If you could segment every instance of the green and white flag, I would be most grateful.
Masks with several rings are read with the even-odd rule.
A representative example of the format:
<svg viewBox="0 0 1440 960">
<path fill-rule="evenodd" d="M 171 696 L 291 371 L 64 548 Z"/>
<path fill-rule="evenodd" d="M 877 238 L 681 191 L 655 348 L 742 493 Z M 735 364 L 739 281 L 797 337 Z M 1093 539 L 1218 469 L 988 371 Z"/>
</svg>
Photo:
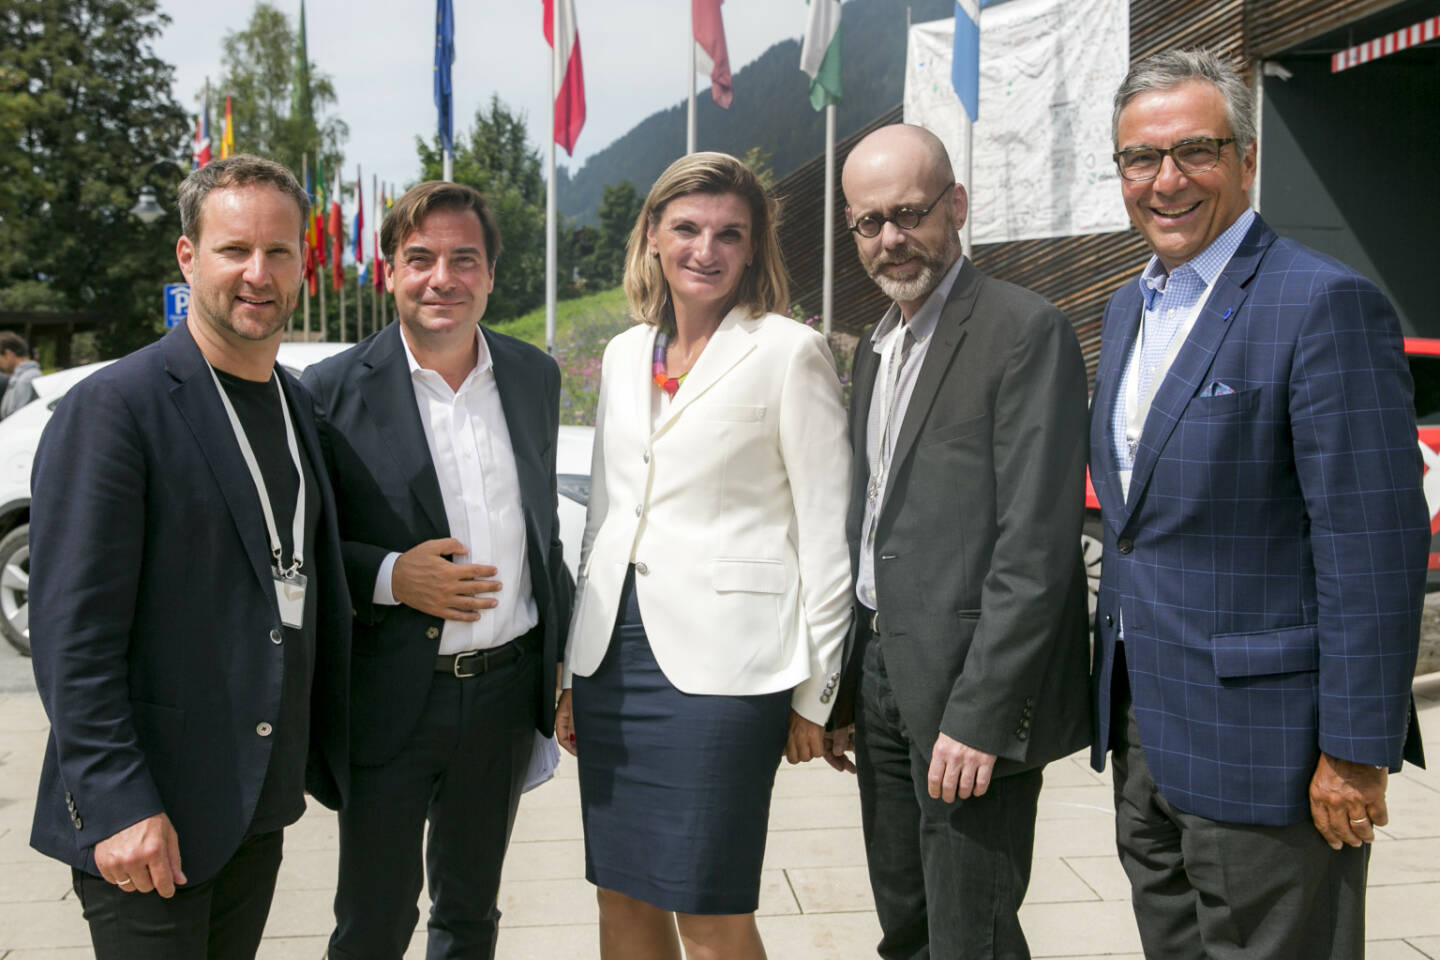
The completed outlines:
<svg viewBox="0 0 1440 960">
<path fill-rule="evenodd" d="M 807 0 L 810 10 L 802 47 L 800 69 L 811 77 L 810 100 L 815 110 L 819 111 L 841 100 L 840 20 L 841 14 L 841 0 Z"/>
</svg>

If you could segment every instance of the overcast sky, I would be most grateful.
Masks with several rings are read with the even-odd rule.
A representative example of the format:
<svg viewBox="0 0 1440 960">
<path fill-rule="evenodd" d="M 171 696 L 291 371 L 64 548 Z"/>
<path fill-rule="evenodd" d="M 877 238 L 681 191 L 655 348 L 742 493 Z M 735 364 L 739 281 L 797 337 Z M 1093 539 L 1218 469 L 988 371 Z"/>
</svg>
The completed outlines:
<svg viewBox="0 0 1440 960">
<path fill-rule="evenodd" d="M 368 192 L 372 173 L 399 186 L 418 178 L 415 136 L 431 137 L 437 127 L 432 92 L 434 0 L 305 0 L 310 61 L 334 79 L 339 114 L 350 126 L 345 152 L 348 180 L 360 162 Z M 688 62 L 689 0 L 574 0 L 586 81 L 587 119 L 571 161 L 560 148 L 557 162 L 576 171 L 583 161 L 654 112 L 684 99 Z M 454 124 L 457 137 L 492 94 L 527 116 L 532 144 L 543 152 L 548 116 L 548 51 L 541 30 L 542 0 L 455 0 Z M 160 6 L 173 20 L 156 46 L 157 55 L 175 66 L 175 97 L 189 111 L 198 112 L 198 96 L 207 77 L 218 79 L 223 35 L 245 28 L 253 3 L 210 4 L 184 0 L 161 0 Z M 729 0 L 722 7 L 732 70 L 736 72 L 778 41 L 802 36 L 807 11 L 803 0 Z M 277 6 L 297 24 L 300 0 L 278 0 Z"/>
</svg>

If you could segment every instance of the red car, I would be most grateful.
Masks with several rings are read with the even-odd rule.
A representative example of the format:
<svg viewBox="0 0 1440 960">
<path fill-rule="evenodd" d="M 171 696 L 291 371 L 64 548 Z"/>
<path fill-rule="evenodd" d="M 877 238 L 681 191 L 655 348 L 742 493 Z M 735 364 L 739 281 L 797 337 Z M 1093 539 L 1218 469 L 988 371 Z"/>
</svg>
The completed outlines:
<svg viewBox="0 0 1440 960">
<path fill-rule="evenodd" d="M 1440 339 L 1422 338 L 1404 338 L 1404 345 L 1413 379 L 1419 449 L 1424 463 L 1423 487 L 1429 511 L 1432 539 L 1428 562 L 1428 590 L 1440 590 L 1440 468 L 1440 410 Z M 1090 613 L 1093 618 L 1100 579 L 1103 541 L 1100 523 L 1100 507 L 1087 471 L 1085 497 L 1086 514 L 1082 539 L 1082 547 L 1088 580 Z"/>
</svg>

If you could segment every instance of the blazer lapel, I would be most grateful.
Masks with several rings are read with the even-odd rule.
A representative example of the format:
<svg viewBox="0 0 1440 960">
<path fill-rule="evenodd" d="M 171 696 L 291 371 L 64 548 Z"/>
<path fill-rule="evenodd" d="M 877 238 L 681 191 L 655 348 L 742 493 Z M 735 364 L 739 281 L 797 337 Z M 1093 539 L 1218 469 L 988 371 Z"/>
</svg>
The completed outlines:
<svg viewBox="0 0 1440 960">
<path fill-rule="evenodd" d="M 634 423 L 648 426 L 651 422 L 652 385 L 653 381 L 650 371 L 652 367 L 654 346 L 659 330 L 655 324 L 645 324 L 643 334 L 636 341 L 638 345 L 636 354 L 628 358 L 621 358 L 632 370 L 637 368 L 646 371 L 645 376 L 635 379 L 634 384 L 635 391 L 632 396 L 634 404 Z M 630 377 L 624 377 L 621 382 L 628 381 Z"/>
<path fill-rule="evenodd" d="M 728 313 L 712 336 L 675 395 L 669 412 L 653 435 L 657 437 L 667 431 L 685 409 L 701 396 L 755 348 L 752 336 L 757 320 L 748 317 L 744 308 L 737 307 Z"/>
<path fill-rule="evenodd" d="M 541 445 L 548 437 L 541 415 L 544 406 L 539 402 L 542 382 L 529 371 L 525 362 L 510 346 L 481 328 L 491 357 L 493 369 L 516 465 L 524 513 L 531 522 L 532 530 L 538 532 L 539 519 L 551 509 L 548 503 L 549 483 L 543 467 L 546 451 Z"/>
<path fill-rule="evenodd" d="M 1111 440 L 1106 450 L 1100 452 L 1100 463 L 1091 462 L 1092 483 L 1102 504 L 1102 515 L 1119 530 L 1119 519 L 1123 513 L 1124 501 L 1114 449 L 1113 425 L 1116 406 L 1122 402 L 1119 393 L 1122 377 L 1137 338 L 1143 302 L 1135 281 L 1131 280 L 1118 292 L 1103 323 L 1116 329 L 1104 331 L 1102 337 L 1109 333 L 1111 343 L 1119 347 L 1101 350 L 1102 365 L 1097 371 L 1097 379 L 1105 384 L 1105 390 L 1094 397 L 1092 415 L 1103 427 L 1101 435 Z"/>
<path fill-rule="evenodd" d="M 356 380 L 365 406 L 374 422 L 385 451 L 382 455 L 391 457 L 396 470 L 405 480 L 431 525 L 431 532 L 437 537 L 448 536 L 449 529 L 438 479 L 425 438 L 425 432 L 420 420 L 408 363 L 401 340 L 399 323 L 386 327 L 371 343 L 361 361 L 362 368 Z"/>
<path fill-rule="evenodd" d="M 964 325 L 972 314 L 983 276 L 967 259 L 942 310 L 913 389 L 897 436 L 886 488 L 883 494 L 882 510 L 891 504 L 890 488 L 899 472 L 899 467 L 908 457 L 954 357 L 964 339 Z"/>
<path fill-rule="evenodd" d="M 873 348 L 872 337 L 875 327 L 871 326 L 862 332 L 857 342 L 852 363 L 852 377 L 850 433 L 853 453 L 851 496 L 847 529 L 850 534 L 854 553 L 863 521 L 870 470 L 868 451 L 868 420 L 873 396 L 878 357 Z"/>
<path fill-rule="evenodd" d="M 164 338 L 163 349 L 166 370 L 176 382 L 171 389 L 171 398 L 190 429 L 222 494 L 237 532 L 263 593 L 274 607 L 270 555 L 265 524 L 257 490 L 242 456 L 231 424 L 225 413 L 207 363 L 188 330 L 188 324 L 182 323 Z"/>
<path fill-rule="evenodd" d="M 1194 326 L 1157 390 L 1140 436 L 1123 521 L 1128 521 L 1153 473 L 1159 455 L 1211 366 L 1220 345 L 1233 327 L 1232 321 L 1248 294 L 1248 285 L 1255 273 L 1261 257 L 1275 236 L 1257 215 L 1254 225 L 1216 281 L 1213 289 Z"/>
</svg>

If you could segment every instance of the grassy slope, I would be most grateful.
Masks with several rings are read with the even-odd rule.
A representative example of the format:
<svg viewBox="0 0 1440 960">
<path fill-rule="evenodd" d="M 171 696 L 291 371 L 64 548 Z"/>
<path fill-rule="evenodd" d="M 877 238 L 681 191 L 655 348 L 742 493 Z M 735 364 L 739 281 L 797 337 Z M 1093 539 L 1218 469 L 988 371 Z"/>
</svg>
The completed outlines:
<svg viewBox="0 0 1440 960">
<path fill-rule="evenodd" d="M 574 319 L 578 316 L 605 314 L 622 317 L 627 309 L 623 288 L 617 287 L 574 299 L 559 301 L 556 307 L 556 341 L 563 341 L 571 329 Z M 521 339 L 545 349 L 545 310 L 543 306 L 517 318 L 492 325 L 493 331 Z"/>
</svg>

